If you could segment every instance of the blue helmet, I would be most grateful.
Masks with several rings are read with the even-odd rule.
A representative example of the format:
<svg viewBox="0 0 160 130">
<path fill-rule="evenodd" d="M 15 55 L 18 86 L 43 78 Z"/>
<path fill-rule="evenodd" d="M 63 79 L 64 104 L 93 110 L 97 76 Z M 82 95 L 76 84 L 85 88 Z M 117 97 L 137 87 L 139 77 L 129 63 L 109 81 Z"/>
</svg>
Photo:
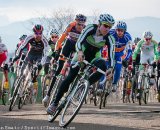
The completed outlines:
<svg viewBox="0 0 160 130">
<path fill-rule="evenodd" d="M 127 31 L 127 24 L 123 21 L 118 21 L 116 25 L 116 29 L 124 29 L 122 30 Z"/>
</svg>

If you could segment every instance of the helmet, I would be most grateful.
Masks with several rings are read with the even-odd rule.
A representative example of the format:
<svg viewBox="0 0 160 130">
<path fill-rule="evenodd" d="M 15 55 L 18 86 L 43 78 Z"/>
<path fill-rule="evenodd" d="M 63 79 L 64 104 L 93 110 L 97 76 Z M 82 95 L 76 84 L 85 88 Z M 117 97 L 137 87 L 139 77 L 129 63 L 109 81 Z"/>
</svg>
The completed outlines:
<svg viewBox="0 0 160 130">
<path fill-rule="evenodd" d="M 153 37 L 153 33 L 152 35 L 151 31 L 147 30 L 149 31 L 146 31 L 143 33 L 143 37 L 146 38 L 152 38 Z"/>
<path fill-rule="evenodd" d="M 54 34 L 57 35 L 59 35 L 58 31 L 54 28 L 55 29 L 51 29 L 50 34 L 50 36 Z"/>
<path fill-rule="evenodd" d="M 134 43 L 136 44 L 142 39 L 138 37 L 137 37 L 134 39 Z"/>
<path fill-rule="evenodd" d="M 37 32 L 42 33 L 43 31 L 43 26 L 39 24 L 35 24 L 37 25 L 34 25 L 33 30 L 33 32 Z"/>
<path fill-rule="evenodd" d="M 127 29 L 127 24 L 123 21 L 118 21 L 115 28 L 118 29 L 123 29 L 125 32 Z"/>
<path fill-rule="evenodd" d="M 20 38 L 18 39 L 23 40 L 28 36 L 24 34 L 21 36 L 20 37 Z"/>
<path fill-rule="evenodd" d="M 82 14 L 77 14 L 75 18 L 75 20 L 81 21 L 82 22 L 86 22 L 86 18 L 87 20 L 86 16 L 85 16 Z"/>
<path fill-rule="evenodd" d="M 110 15 L 108 14 L 101 14 L 99 17 L 99 21 L 101 24 L 104 23 L 109 24 L 107 25 L 113 26 L 115 22 L 114 18 Z"/>
</svg>

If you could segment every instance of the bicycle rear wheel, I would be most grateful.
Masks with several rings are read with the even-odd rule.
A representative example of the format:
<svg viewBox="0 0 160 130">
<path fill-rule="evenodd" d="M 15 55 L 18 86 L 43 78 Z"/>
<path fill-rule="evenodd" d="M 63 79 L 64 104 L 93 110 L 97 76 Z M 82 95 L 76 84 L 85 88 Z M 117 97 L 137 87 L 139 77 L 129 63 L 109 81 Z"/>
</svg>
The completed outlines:
<svg viewBox="0 0 160 130">
<path fill-rule="evenodd" d="M 60 126 L 65 128 L 68 124 L 69 125 L 70 122 L 72 121 L 79 111 L 86 97 L 88 90 L 89 83 L 86 79 L 84 82 L 83 80 L 80 84 L 76 84 L 78 85 L 73 87 L 75 87 L 75 89 L 73 89 L 72 93 L 68 96 L 66 105 L 65 106 L 63 110 L 62 111 L 62 112 L 59 123 Z"/>
<path fill-rule="evenodd" d="M 58 77 L 58 78 L 56 82 L 54 87 L 52 88 L 54 89 L 52 93 L 52 97 L 51 95 L 52 99 L 51 97 L 50 102 L 49 104 L 53 104 L 52 103 L 54 100 L 58 91 L 58 89 L 60 85 L 61 84 L 64 77 L 62 76 Z M 64 107 L 65 101 L 62 101 L 61 105 L 57 108 L 56 112 L 52 115 L 50 115 L 48 116 L 48 120 L 49 122 L 53 122 L 60 113 L 61 112 L 63 107 Z"/>
<path fill-rule="evenodd" d="M 9 94 L 8 92 L 3 92 L 2 95 L 2 101 L 3 105 L 7 105 L 8 104 L 8 100 Z M 4 90 L 3 89 L 3 91 L 4 91 Z"/>
</svg>

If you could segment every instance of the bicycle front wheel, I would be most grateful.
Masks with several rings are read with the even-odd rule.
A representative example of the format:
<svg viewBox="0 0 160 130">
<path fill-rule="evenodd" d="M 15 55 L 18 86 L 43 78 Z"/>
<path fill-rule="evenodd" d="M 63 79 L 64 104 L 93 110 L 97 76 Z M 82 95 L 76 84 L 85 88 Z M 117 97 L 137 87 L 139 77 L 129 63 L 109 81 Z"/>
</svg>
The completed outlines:
<svg viewBox="0 0 160 130">
<path fill-rule="evenodd" d="M 76 86 L 75 85 L 75 90 L 74 88 L 72 92 L 68 97 L 67 102 L 63 110 L 61 115 L 59 124 L 60 126 L 66 128 L 64 127 L 68 126 L 71 121 L 72 121 L 79 111 L 86 97 L 88 90 L 89 82 L 87 80 L 83 80 L 85 81 L 79 82 L 81 83 Z"/>
<path fill-rule="evenodd" d="M 14 91 L 12 96 L 11 101 L 9 108 L 9 111 L 12 111 L 15 105 L 15 103 L 18 97 L 18 91 L 22 82 L 23 78 L 23 76 L 21 76 L 19 80 L 18 78 L 16 83 L 15 81 L 15 86 Z"/>
</svg>

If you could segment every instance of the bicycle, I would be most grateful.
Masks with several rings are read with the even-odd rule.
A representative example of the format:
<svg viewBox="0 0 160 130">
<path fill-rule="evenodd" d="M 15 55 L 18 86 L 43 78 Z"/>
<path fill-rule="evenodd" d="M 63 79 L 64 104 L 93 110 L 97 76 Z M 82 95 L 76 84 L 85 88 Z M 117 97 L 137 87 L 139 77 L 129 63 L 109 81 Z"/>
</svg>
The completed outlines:
<svg viewBox="0 0 160 130">
<path fill-rule="evenodd" d="M 0 77 L 0 97 L 2 100 L 2 104 L 5 105 L 9 104 L 9 102 L 8 98 L 10 97 L 10 93 L 9 88 L 5 88 L 4 84 L 4 80 L 3 76 L 4 78 L 3 73 L 4 69 L 2 66 L 0 69 L 0 73 L 1 71 L 2 73 Z"/>
<path fill-rule="evenodd" d="M 123 90 L 122 97 L 123 103 L 125 103 L 129 102 L 130 104 L 130 100 L 131 88 L 131 83 L 132 85 L 131 80 L 132 76 L 131 73 L 131 69 L 130 71 L 128 67 L 124 67 L 123 70 L 124 70 L 123 75 L 124 81 L 123 85 L 123 89 L 122 92 Z"/>
<path fill-rule="evenodd" d="M 105 72 L 84 60 L 83 62 L 85 65 L 86 66 L 82 69 L 81 65 L 80 68 L 81 68 L 76 78 L 72 84 L 70 86 L 69 90 L 64 99 L 62 99 L 62 100 L 56 111 L 52 116 L 55 117 L 52 119 L 55 119 L 61 111 L 62 111 L 59 124 L 60 126 L 65 128 L 74 118 L 77 114 L 81 107 L 85 99 L 90 85 L 89 84 L 88 79 L 92 70 L 93 66 L 99 72 L 105 74 Z M 68 113 L 67 110 L 71 108 L 71 110 L 73 110 L 72 114 L 71 112 Z M 79 62 L 78 62 L 72 67 L 77 67 L 75 66 L 79 65 Z M 67 117 L 68 114 L 71 114 L 68 118 L 67 120 Z M 75 106 L 76 108 L 73 107 Z"/>
<path fill-rule="evenodd" d="M 23 69 L 22 67 L 20 71 L 22 72 L 19 77 L 18 76 L 14 84 L 14 89 L 13 94 L 10 100 L 10 102 L 11 102 L 9 107 L 9 111 L 12 111 L 15 105 L 17 99 L 19 99 L 18 102 L 18 108 L 21 109 L 23 105 L 24 105 L 27 98 L 27 96 L 28 96 L 31 103 L 35 102 L 36 94 L 37 93 L 33 91 L 33 87 L 31 83 L 32 77 L 33 76 L 35 75 L 37 70 L 37 66 L 36 64 L 32 64 L 30 67 L 30 70 L 28 70 L 28 68 L 29 64 L 28 63 L 26 67 L 25 67 L 23 71 L 21 70 Z M 35 62 L 36 61 L 32 62 L 35 63 Z"/>
<path fill-rule="evenodd" d="M 159 61 L 156 68 L 156 80 L 157 92 L 158 92 L 157 95 L 158 93 L 157 98 L 158 102 L 160 102 L 160 68 Z"/>
<path fill-rule="evenodd" d="M 138 81 L 139 69 L 139 65 L 135 65 L 135 68 L 133 68 L 133 72 L 134 70 L 133 74 L 134 72 L 132 79 L 132 85 L 131 98 L 133 103 L 135 103 L 137 100 L 136 96 L 138 87 Z"/>
<path fill-rule="evenodd" d="M 150 75 L 151 69 L 152 64 L 148 64 L 150 63 L 146 64 L 142 64 L 144 67 L 144 71 L 141 78 L 140 85 L 141 86 L 140 91 L 140 96 L 138 99 L 139 105 L 143 104 L 142 103 L 142 99 L 146 105 L 148 102 L 149 94 L 149 90 L 151 86 L 150 87 L 149 81 L 150 83 L 150 77 L 151 79 Z"/>
<path fill-rule="evenodd" d="M 44 98 L 46 95 L 49 87 L 51 83 L 51 80 L 56 71 L 57 65 L 57 61 L 54 60 L 53 65 L 50 64 L 49 67 L 49 71 L 47 75 L 43 76 L 42 77 L 42 97 Z"/>
<path fill-rule="evenodd" d="M 66 77 L 68 74 L 71 63 L 72 58 L 74 53 L 71 53 L 69 57 L 70 58 L 64 57 L 63 57 L 65 60 L 65 62 L 61 71 L 59 75 L 58 75 L 52 90 L 51 94 L 51 98 L 49 103 L 50 105 L 51 104 L 55 97 L 58 91 L 58 89 L 62 82 Z M 45 106 L 45 108 L 48 104 L 44 104 Z"/>
</svg>

